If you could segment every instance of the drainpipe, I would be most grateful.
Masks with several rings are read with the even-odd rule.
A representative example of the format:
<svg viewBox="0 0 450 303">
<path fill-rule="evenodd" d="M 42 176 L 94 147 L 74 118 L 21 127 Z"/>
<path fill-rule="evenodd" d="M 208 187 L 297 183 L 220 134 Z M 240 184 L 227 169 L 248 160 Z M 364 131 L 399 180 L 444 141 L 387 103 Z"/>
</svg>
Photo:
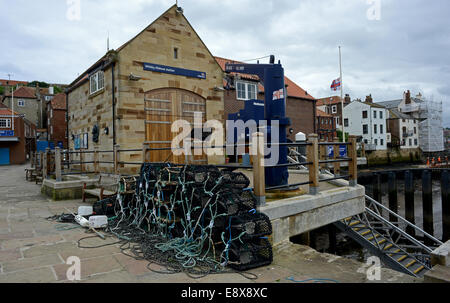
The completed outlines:
<svg viewBox="0 0 450 303">
<path fill-rule="evenodd" d="M 115 100 L 115 77 L 114 73 L 115 69 L 115 62 L 113 62 L 112 65 L 112 108 L 113 126 L 113 148 L 114 150 L 114 146 L 117 144 L 116 137 L 116 126 L 115 122 L 116 118 L 115 107 L 116 107 Z"/>
</svg>

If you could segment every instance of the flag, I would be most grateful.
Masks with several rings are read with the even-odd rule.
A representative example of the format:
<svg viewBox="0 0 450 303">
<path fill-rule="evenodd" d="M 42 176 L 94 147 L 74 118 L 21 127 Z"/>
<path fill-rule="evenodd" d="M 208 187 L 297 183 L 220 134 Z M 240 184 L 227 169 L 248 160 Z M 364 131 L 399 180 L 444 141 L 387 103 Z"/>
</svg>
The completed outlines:
<svg viewBox="0 0 450 303">
<path fill-rule="evenodd" d="M 336 91 L 341 89 L 341 79 L 339 78 L 333 81 L 331 86 L 331 90 Z"/>
</svg>

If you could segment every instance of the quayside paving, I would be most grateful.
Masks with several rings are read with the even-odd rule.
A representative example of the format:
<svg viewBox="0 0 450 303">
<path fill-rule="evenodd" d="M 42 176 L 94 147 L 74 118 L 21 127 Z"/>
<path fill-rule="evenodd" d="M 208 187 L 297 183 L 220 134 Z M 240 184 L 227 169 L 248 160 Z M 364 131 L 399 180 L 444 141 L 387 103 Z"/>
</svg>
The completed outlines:
<svg viewBox="0 0 450 303">
<path fill-rule="evenodd" d="M 93 235 L 80 228 L 65 230 L 67 226 L 47 220 L 51 216 L 67 213 L 67 209 L 75 212 L 83 204 L 80 200 L 59 202 L 52 201 L 40 194 L 40 186 L 25 181 L 25 166 L 0 166 L 0 283 L 47 283 L 68 282 L 66 273 L 70 266 L 65 263 L 70 256 L 78 256 L 81 260 L 81 283 L 237 283 L 297 283 L 301 282 L 314 283 L 314 279 L 325 279 L 329 282 L 352 283 L 361 283 L 372 282 L 367 279 L 368 265 L 352 260 L 332 255 L 320 253 L 306 246 L 283 242 L 274 247 L 274 261 L 271 265 L 249 271 L 259 277 L 254 281 L 236 273 L 210 275 L 200 279 L 193 279 L 182 273 L 172 275 L 156 273 L 147 269 L 147 262 L 133 259 L 121 253 L 119 244 L 95 249 L 86 249 L 78 248 L 77 240 Z M 380 282 L 387 283 L 415 283 L 423 281 L 388 269 L 382 269 Z M 83 241 L 84 245 L 100 245 L 115 240 L 111 238 L 105 240 L 94 238 Z M 151 265 L 154 270 L 164 270 L 155 265 Z"/>
</svg>

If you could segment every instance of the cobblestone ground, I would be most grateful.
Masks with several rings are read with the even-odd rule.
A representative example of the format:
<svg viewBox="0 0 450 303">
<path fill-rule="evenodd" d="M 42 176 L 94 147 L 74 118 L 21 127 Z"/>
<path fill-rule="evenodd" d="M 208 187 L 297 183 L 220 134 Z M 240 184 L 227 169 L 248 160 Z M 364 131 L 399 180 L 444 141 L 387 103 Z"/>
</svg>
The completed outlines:
<svg viewBox="0 0 450 303">
<path fill-rule="evenodd" d="M 147 262 L 136 260 L 121 253 L 118 245 L 108 246 L 96 249 L 86 249 L 78 248 L 77 240 L 91 235 L 80 228 L 64 230 L 67 226 L 48 221 L 48 217 L 65 213 L 69 210 L 75 212 L 84 203 L 77 201 L 53 202 L 40 194 L 40 186 L 25 181 L 25 166 L 0 167 L 0 283 L 26 283 L 69 282 L 66 273 L 70 266 L 65 263 L 69 257 L 75 256 L 81 259 L 81 282 L 143 283 L 247 283 L 251 282 L 266 283 L 292 283 L 313 278 L 331 279 L 341 282 L 368 282 L 366 278 L 367 267 L 360 263 L 335 256 L 319 253 L 307 247 L 286 243 L 274 248 L 274 263 L 270 266 L 250 271 L 259 278 L 252 281 L 237 273 L 213 275 L 198 279 L 193 279 L 183 274 L 166 275 L 153 272 L 147 269 Z M 382 282 L 418 282 L 417 280 L 394 271 L 382 269 Z M 115 239 L 102 240 L 96 237 L 83 243 L 94 246 L 104 244 Z M 164 269 L 151 266 L 156 270 Z"/>
</svg>

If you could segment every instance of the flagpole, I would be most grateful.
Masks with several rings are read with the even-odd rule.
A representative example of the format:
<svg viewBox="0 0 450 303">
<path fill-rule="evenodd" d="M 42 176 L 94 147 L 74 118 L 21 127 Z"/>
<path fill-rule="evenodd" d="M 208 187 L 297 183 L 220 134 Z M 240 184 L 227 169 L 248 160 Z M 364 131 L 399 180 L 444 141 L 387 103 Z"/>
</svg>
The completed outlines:
<svg viewBox="0 0 450 303">
<path fill-rule="evenodd" d="M 343 91 L 343 87 L 342 68 L 341 50 L 341 46 L 339 46 L 339 60 L 340 70 L 341 94 L 341 119 L 342 137 L 342 142 L 346 143 L 344 124 L 344 110 Z"/>
</svg>

